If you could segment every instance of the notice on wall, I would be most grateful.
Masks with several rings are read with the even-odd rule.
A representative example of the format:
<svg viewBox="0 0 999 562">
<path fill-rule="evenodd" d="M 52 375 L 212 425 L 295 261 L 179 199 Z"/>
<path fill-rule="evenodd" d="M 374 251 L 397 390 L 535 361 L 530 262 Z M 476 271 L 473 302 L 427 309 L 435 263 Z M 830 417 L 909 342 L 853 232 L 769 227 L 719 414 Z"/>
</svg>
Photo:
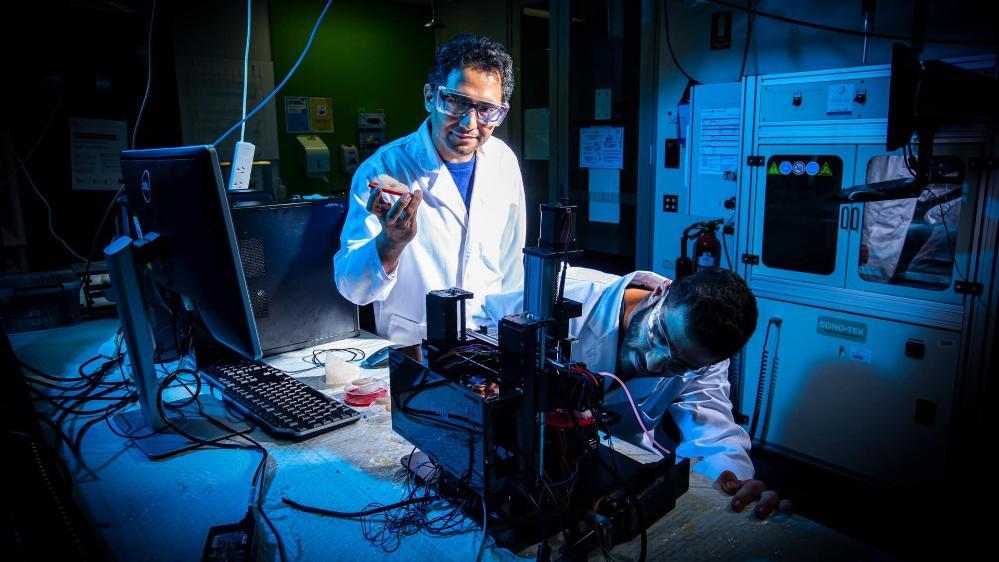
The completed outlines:
<svg viewBox="0 0 999 562">
<path fill-rule="evenodd" d="M 587 168 L 623 169 L 623 139 L 624 127 L 618 127 L 600 126 L 580 128 L 580 158 L 579 167 Z"/>
<path fill-rule="evenodd" d="M 120 158 L 121 152 L 127 148 L 127 123 L 123 121 L 76 118 L 70 118 L 70 137 L 72 188 L 80 190 L 117 190 L 122 181 Z"/>
<path fill-rule="evenodd" d="M 286 125 L 286 132 L 291 133 L 310 133 L 309 108 L 308 98 L 303 96 L 285 96 L 285 103 Z"/>
<path fill-rule="evenodd" d="M 332 108 L 332 98 L 320 97 L 309 97 L 310 112 L 311 130 L 314 133 L 329 133 L 334 132 Z"/>
<path fill-rule="evenodd" d="M 740 111 L 738 107 L 732 108 L 716 108 L 704 109 L 701 113 L 700 140 L 700 148 L 698 152 L 698 173 L 702 175 L 712 174 L 721 175 L 728 171 L 734 172 L 738 170 L 738 164 L 740 132 Z"/>
<path fill-rule="evenodd" d="M 593 222 L 620 223 L 620 171 L 616 169 L 608 169 L 590 168 L 588 172 L 588 180 L 589 221 Z"/>
</svg>

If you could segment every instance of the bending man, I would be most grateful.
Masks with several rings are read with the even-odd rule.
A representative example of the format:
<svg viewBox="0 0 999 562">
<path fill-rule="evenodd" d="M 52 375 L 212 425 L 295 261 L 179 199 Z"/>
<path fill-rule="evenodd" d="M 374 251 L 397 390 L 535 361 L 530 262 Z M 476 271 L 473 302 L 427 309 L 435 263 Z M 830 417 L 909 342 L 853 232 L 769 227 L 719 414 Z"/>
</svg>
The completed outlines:
<svg viewBox="0 0 999 562">
<path fill-rule="evenodd" d="M 708 269 L 674 282 L 648 272 L 637 272 L 621 277 L 579 268 L 568 269 L 565 296 L 583 303 L 583 315 L 570 323 L 570 334 L 579 340 L 573 360 L 584 362 L 591 371 L 611 371 L 625 381 L 646 427 L 654 432 L 659 423 L 679 456 L 702 459 L 693 469 L 713 479 L 722 490 L 734 496 L 730 506 L 738 512 L 758 499 L 754 512 L 763 519 L 779 505 L 779 496 L 755 478 L 749 452 L 751 441 L 745 430 L 734 421 L 729 397 L 728 358 L 741 350 L 755 329 L 758 313 L 754 296 L 741 278 L 728 270 Z M 653 445 L 638 424 L 624 391 L 609 382 L 604 406 L 620 415 L 622 421 L 611 429 L 616 436 L 653 451 Z M 496 324 L 502 316 L 522 311 L 522 295 L 515 292 L 487 297 L 479 323 Z"/>
</svg>

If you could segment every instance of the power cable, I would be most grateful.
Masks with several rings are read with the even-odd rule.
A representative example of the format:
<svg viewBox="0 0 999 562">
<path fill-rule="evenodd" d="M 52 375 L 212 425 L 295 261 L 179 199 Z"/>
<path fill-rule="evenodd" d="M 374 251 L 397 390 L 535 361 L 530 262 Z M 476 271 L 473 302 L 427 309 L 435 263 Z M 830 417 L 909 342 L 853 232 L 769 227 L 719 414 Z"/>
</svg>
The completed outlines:
<svg viewBox="0 0 999 562">
<path fill-rule="evenodd" d="M 138 129 L 147 104 L 151 87 L 152 73 L 152 41 L 156 9 L 156 0 L 153 0 L 150 13 L 150 18 L 147 39 L 147 80 L 144 95 L 133 128 L 133 132 L 131 140 L 131 148 L 135 150 Z"/>
<path fill-rule="evenodd" d="M 242 100 L 242 106 L 240 128 L 240 141 L 244 141 L 248 85 L 249 78 L 248 73 L 249 64 L 248 66 L 250 48 L 251 32 L 252 6 L 252 0 L 247 0 L 247 25 L 245 46 L 244 55 L 244 74 Z"/>
<path fill-rule="evenodd" d="M 312 44 L 320 25 L 324 18 L 332 3 L 332 0 L 327 0 L 325 6 L 316 21 L 308 40 L 299 57 L 279 85 L 252 110 L 211 144 L 215 147 L 223 141 L 246 121 L 252 117 L 276 95 L 286 84 L 291 77 L 296 71 L 308 52 Z"/>
</svg>

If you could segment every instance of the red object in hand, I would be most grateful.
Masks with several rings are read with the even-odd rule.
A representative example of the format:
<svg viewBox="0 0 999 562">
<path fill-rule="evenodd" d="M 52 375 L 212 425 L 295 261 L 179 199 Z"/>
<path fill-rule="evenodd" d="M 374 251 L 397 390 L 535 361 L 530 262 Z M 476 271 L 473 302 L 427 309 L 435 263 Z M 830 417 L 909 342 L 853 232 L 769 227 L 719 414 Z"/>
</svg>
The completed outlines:
<svg viewBox="0 0 999 562">
<path fill-rule="evenodd" d="M 379 187 L 383 193 L 387 193 L 391 195 L 402 196 L 406 194 L 404 192 L 384 187 Z M 372 180 L 368 185 L 369 189 L 373 189 L 378 188 L 378 180 Z"/>
</svg>

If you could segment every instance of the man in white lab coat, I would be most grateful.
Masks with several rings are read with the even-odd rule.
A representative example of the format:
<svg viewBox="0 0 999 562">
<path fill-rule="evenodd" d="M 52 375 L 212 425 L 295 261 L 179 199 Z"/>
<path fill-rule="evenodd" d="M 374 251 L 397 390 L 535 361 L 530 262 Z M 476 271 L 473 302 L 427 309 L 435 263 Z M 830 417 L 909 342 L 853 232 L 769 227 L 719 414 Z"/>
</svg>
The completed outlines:
<svg viewBox="0 0 999 562">
<path fill-rule="evenodd" d="M 737 512 L 759 499 L 753 513 L 763 519 L 779 506 L 780 498 L 754 477 L 754 468 L 748 452 L 752 444 L 746 431 L 734 421 L 729 397 L 728 358 L 741 350 L 755 329 L 758 315 L 754 295 L 734 272 L 709 268 L 673 283 L 651 272 L 635 272 L 622 277 L 580 268 L 569 268 L 564 296 L 584 304 L 582 316 L 570 322 L 570 334 L 579 340 L 572 360 L 584 362 L 591 372 L 612 372 L 625 381 L 646 428 L 653 432 L 668 412 L 672 421 L 662 427 L 679 430 L 679 435 L 669 435 L 679 456 L 702 459 L 693 470 L 715 479 L 720 488 L 733 496 L 731 506 Z M 605 407 L 619 414 L 622 421 L 610 429 L 616 436 L 654 451 L 653 444 L 638 423 L 625 393 L 607 376 Z M 513 292 L 487 297 L 478 321 L 482 324 L 497 324 L 504 315 L 522 312 L 522 295 Z M 789 501 L 781 509 L 793 509 Z"/>
<path fill-rule="evenodd" d="M 418 345 L 425 335 L 425 296 L 429 291 L 459 286 L 475 294 L 466 304 L 469 318 L 479 309 L 484 295 L 518 289 L 523 283 L 522 251 L 526 234 L 525 195 L 518 161 L 508 145 L 491 135 L 506 115 L 513 86 L 512 59 L 502 46 L 482 36 L 460 35 L 439 48 L 422 94 L 429 117 L 414 133 L 383 146 L 359 167 L 353 177 L 349 212 L 341 237 L 341 248 L 334 258 L 335 283 L 345 298 L 361 306 L 373 302 L 378 334 L 402 346 Z"/>
</svg>

